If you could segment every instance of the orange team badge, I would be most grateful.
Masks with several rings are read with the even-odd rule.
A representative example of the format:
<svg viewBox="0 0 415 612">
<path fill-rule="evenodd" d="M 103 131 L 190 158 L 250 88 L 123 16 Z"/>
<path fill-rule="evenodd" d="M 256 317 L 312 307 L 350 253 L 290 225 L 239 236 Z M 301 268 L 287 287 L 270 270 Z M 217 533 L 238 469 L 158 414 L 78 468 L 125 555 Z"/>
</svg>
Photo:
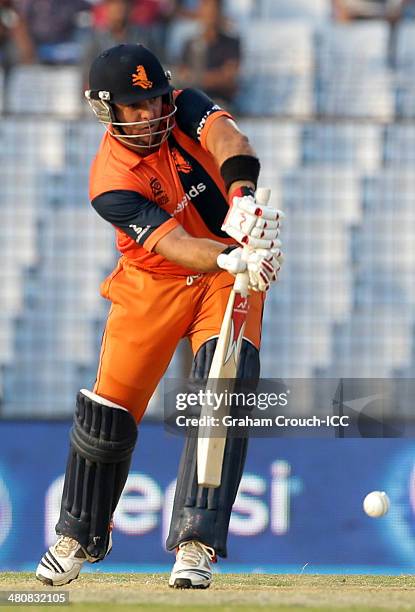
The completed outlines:
<svg viewBox="0 0 415 612">
<path fill-rule="evenodd" d="M 146 72 L 144 66 L 140 65 L 136 69 L 136 73 L 132 74 L 132 78 L 133 86 L 138 86 L 144 89 L 150 89 L 153 85 L 153 81 L 148 80 Z"/>
<path fill-rule="evenodd" d="M 192 167 L 191 165 L 182 155 L 176 148 L 172 148 L 171 152 L 173 159 L 178 171 L 182 173 L 188 174 L 192 171 Z"/>
</svg>

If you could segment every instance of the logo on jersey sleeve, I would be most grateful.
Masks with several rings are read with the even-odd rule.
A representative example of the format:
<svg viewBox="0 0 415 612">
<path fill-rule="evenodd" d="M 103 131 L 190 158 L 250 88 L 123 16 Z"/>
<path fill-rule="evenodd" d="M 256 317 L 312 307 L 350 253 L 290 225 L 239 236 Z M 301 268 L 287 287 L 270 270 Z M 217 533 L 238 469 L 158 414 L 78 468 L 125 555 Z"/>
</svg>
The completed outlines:
<svg viewBox="0 0 415 612">
<path fill-rule="evenodd" d="M 136 242 L 138 243 L 141 238 L 146 234 L 151 227 L 151 225 L 148 225 L 144 227 L 138 226 L 134 224 L 130 224 L 129 226 L 136 234 Z"/>
<path fill-rule="evenodd" d="M 153 85 L 153 81 L 148 80 L 146 72 L 144 66 L 140 65 L 136 69 L 136 73 L 132 74 L 132 82 L 133 86 L 138 86 L 144 89 L 150 89 Z"/>
<path fill-rule="evenodd" d="M 222 110 L 220 106 L 216 104 L 209 108 L 205 114 L 202 118 L 198 126 L 197 131 L 197 135 L 200 141 L 201 134 L 204 127 L 208 119 L 212 113 Z"/>
<path fill-rule="evenodd" d="M 185 174 L 189 174 L 192 170 L 192 166 L 190 162 L 184 158 L 177 148 L 172 148 L 171 153 L 173 160 L 178 171 Z"/>
</svg>

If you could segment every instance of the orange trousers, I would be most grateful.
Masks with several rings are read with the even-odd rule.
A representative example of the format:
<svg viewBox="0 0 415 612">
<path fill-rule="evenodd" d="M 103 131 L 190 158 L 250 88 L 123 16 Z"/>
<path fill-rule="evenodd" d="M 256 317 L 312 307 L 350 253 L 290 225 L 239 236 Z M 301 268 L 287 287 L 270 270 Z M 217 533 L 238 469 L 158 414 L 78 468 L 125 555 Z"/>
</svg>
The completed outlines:
<svg viewBox="0 0 415 612">
<path fill-rule="evenodd" d="M 137 268 L 125 257 L 121 257 L 115 269 L 101 285 L 101 295 L 112 302 L 103 337 L 99 364 L 94 392 L 128 409 L 139 423 L 151 397 L 168 366 L 180 340 L 186 336 L 189 340 L 194 355 L 205 341 L 219 335 L 221 324 L 234 278 L 226 271 L 201 275 L 190 283 L 186 277 L 157 275 Z M 264 295 L 260 293 L 252 293 L 250 300 L 250 306 L 244 336 L 259 349 Z"/>
</svg>

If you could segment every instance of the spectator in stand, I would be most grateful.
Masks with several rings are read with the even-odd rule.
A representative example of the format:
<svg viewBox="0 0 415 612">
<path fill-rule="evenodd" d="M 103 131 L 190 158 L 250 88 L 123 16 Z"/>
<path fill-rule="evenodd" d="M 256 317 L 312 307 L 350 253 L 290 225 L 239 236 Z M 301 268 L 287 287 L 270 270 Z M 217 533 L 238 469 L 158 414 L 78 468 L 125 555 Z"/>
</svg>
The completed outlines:
<svg viewBox="0 0 415 612">
<path fill-rule="evenodd" d="M 176 6 L 176 14 L 178 17 L 182 17 L 186 18 L 195 19 L 198 17 L 199 11 L 200 0 L 176 0 L 175 4 Z"/>
<path fill-rule="evenodd" d="M 166 28 L 175 11 L 176 5 L 174 0 L 130 0 L 128 10 L 129 14 L 128 18 L 131 25 L 136 27 L 139 34 L 138 41 L 131 40 L 127 42 L 141 42 L 144 46 L 149 47 L 164 63 L 165 59 L 164 47 L 165 49 Z M 120 1 L 117 8 L 110 6 L 111 2 L 103 0 L 93 8 L 93 21 L 95 28 L 102 30 L 110 30 L 112 26 L 109 22 L 113 18 L 108 14 L 112 11 L 121 14 L 122 10 Z M 121 42 L 120 38 L 114 40 L 112 46 Z"/>
<path fill-rule="evenodd" d="M 185 43 L 177 76 L 182 86 L 200 88 L 210 97 L 231 110 L 238 87 L 238 80 L 241 54 L 239 37 L 227 31 L 223 10 L 223 0 L 200 0 L 199 14 L 198 18 L 200 22 L 201 29 L 200 34 L 192 38 Z"/>
<path fill-rule="evenodd" d="M 26 64 L 34 62 L 35 57 L 35 52 L 25 19 L 17 10 L 13 3 L 13 0 L 0 0 L 0 65 L 3 69 L 7 70 L 17 63 L 22 63 Z"/>
<path fill-rule="evenodd" d="M 405 5 L 408 3 L 408 0 L 332 0 L 333 10 L 333 16 L 336 21 L 346 23 L 354 20 L 369 19 L 382 19 L 387 20 L 392 26 L 401 19 Z"/>
<path fill-rule="evenodd" d="M 154 34 L 154 29 L 143 24 L 139 24 L 133 20 L 132 15 L 136 7 L 136 0 L 102 0 L 94 12 L 94 27 L 85 42 L 82 57 L 82 65 L 84 89 L 88 89 L 88 73 L 93 60 L 103 51 L 122 43 L 140 43 L 149 48 L 157 55 L 161 55 L 160 42 L 158 36 Z"/>
<path fill-rule="evenodd" d="M 73 63 L 79 60 L 78 21 L 80 14 L 87 14 L 91 8 L 91 3 L 87 0 L 18 0 L 23 15 L 26 19 L 31 37 L 36 49 L 39 62 L 51 63 Z"/>
</svg>

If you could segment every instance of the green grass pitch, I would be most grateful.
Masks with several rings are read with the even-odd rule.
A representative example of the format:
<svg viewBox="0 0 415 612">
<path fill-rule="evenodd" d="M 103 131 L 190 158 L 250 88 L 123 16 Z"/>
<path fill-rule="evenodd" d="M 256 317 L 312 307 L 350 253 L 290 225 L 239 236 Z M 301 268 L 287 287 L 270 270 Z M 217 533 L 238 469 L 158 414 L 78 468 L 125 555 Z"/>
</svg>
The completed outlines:
<svg viewBox="0 0 415 612">
<path fill-rule="evenodd" d="M 327 612 L 335 610 L 342 612 L 370 612 L 391 610 L 398 611 L 402 610 L 415 611 L 415 576 L 367 576 L 347 575 L 343 576 L 313 575 L 215 575 L 213 584 L 208 590 L 175 590 L 168 588 L 168 574 L 85 574 L 68 586 L 54 588 L 46 587 L 34 579 L 33 574 L 3 572 L 0 576 L 0 591 L 15 590 L 33 591 L 37 590 L 57 592 L 69 591 L 70 606 L 38 605 L 30 608 L 39 612 L 65 611 L 72 612 L 116 612 L 139 611 L 166 612 L 171 609 L 206 612 L 233 612 L 239 610 L 243 612 L 268 612 L 273 611 L 300 612 Z M 28 609 L 28 606 L 11 605 L 0 608 L 8 611 Z"/>
</svg>

